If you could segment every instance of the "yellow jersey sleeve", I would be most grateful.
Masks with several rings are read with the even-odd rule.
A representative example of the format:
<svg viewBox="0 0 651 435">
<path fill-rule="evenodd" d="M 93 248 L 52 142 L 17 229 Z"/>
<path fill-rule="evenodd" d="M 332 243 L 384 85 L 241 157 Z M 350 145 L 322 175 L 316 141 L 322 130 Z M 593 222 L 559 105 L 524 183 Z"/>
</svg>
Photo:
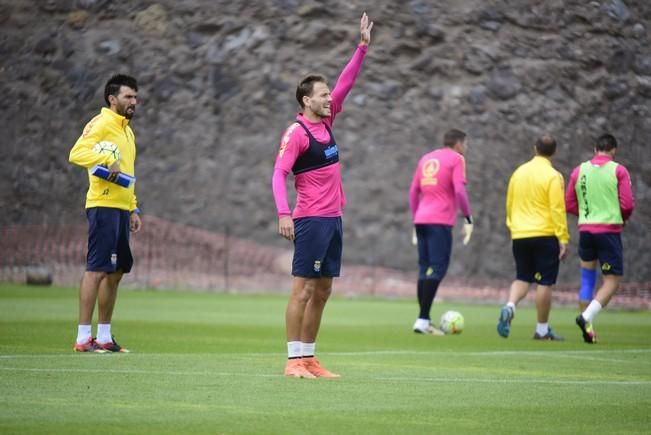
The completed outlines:
<svg viewBox="0 0 651 435">
<path fill-rule="evenodd" d="M 512 219 L 511 221 L 513 206 L 513 175 L 509 180 L 507 191 L 506 204 L 506 225 L 509 230 L 512 230 Z"/>
<path fill-rule="evenodd" d="M 94 145 L 101 141 L 106 134 L 104 125 L 99 115 L 94 118 L 86 125 L 82 134 L 71 149 L 69 156 L 69 162 L 83 167 L 89 169 L 96 165 L 103 165 L 107 167 L 111 166 L 116 160 L 108 154 L 104 155 L 97 153 L 93 150 Z"/>
<path fill-rule="evenodd" d="M 552 177 L 550 184 L 549 195 L 550 212 L 552 224 L 554 229 L 554 233 L 561 243 L 567 244 L 569 241 L 569 234 L 567 224 L 564 189 L 564 180 L 562 174 L 558 173 L 556 177 Z"/>
</svg>

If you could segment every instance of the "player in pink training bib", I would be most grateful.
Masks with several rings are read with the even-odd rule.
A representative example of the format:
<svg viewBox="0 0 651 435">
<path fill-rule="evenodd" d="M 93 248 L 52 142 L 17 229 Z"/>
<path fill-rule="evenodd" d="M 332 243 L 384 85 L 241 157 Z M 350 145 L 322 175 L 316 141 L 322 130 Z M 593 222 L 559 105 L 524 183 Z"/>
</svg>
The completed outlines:
<svg viewBox="0 0 651 435">
<path fill-rule="evenodd" d="M 345 205 L 345 197 L 342 185 L 339 158 L 339 148 L 332 129 L 336 115 L 342 110 L 344 100 L 350 91 L 360 70 L 370 42 L 372 24 L 364 12 L 360 22 L 360 42 L 352 58 L 344 68 L 331 93 L 324 77 L 319 75 L 309 75 L 302 80 L 296 89 L 296 98 L 302 110 L 283 135 L 276 159 L 272 181 L 272 187 L 279 220 L 278 233 L 287 239 L 293 241 L 295 247 L 292 268 L 293 282 L 286 312 L 286 325 L 288 357 L 284 375 L 301 378 L 340 377 L 322 367 L 315 357 L 315 344 L 324 308 L 332 289 L 333 278 L 340 275 L 342 248 L 342 211 Z M 297 196 L 295 208 L 291 210 L 287 201 L 286 178 L 291 171 L 294 177 Z"/>
</svg>

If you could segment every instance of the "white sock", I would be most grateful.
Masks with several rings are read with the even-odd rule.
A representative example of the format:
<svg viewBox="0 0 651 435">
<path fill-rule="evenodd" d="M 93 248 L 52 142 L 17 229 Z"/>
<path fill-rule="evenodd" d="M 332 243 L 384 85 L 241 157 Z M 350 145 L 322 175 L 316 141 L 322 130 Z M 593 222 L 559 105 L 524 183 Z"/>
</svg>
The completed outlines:
<svg viewBox="0 0 651 435">
<path fill-rule="evenodd" d="M 586 309 L 582 314 L 583 317 L 587 322 L 592 323 L 592 322 L 594 318 L 599 312 L 602 308 L 602 306 L 597 300 L 593 299 L 590 303 Z"/>
<path fill-rule="evenodd" d="M 427 319 L 418 318 L 415 323 L 413 329 L 418 329 L 423 330 L 427 329 L 430 325 L 431 324 L 431 320 Z"/>
<path fill-rule="evenodd" d="M 287 343 L 288 354 L 288 358 L 299 358 L 302 356 L 301 353 L 301 342 L 299 341 L 291 341 Z"/>
<path fill-rule="evenodd" d="M 82 344 L 86 342 L 90 337 L 91 339 L 91 325 L 84 325 L 80 324 L 79 326 L 78 324 L 78 332 L 76 342 L 80 344 Z"/>
<path fill-rule="evenodd" d="M 301 343 L 302 345 L 302 356 L 305 357 L 313 357 L 315 354 L 315 344 L 314 342 L 312 343 Z"/>
<path fill-rule="evenodd" d="M 537 323 L 536 330 L 536 331 L 540 336 L 544 336 L 545 335 L 549 332 L 549 328 L 548 323 Z"/>
<path fill-rule="evenodd" d="M 98 324 L 97 334 L 96 341 L 103 344 L 112 342 L 111 329 L 111 325 L 109 324 Z"/>
<path fill-rule="evenodd" d="M 512 308 L 514 314 L 515 314 L 516 308 L 516 307 L 515 303 L 511 302 L 509 302 L 505 305 Z"/>
</svg>

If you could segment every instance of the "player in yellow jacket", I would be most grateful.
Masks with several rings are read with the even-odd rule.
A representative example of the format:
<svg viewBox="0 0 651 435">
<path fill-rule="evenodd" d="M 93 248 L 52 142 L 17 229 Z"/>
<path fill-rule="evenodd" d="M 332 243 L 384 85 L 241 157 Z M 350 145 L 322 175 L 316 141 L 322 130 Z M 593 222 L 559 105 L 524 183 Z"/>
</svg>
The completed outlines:
<svg viewBox="0 0 651 435">
<path fill-rule="evenodd" d="M 538 322 L 533 338 L 537 340 L 562 340 L 563 338 L 555 334 L 549 326 L 548 322 L 551 305 L 551 292 L 558 275 L 560 260 L 565 257 L 569 240 L 564 197 L 564 183 L 562 175 L 552 167 L 552 159 L 556 150 L 556 141 L 551 135 L 544 135 L 535 142 L 535 156 L 530 161 L 519 166 L 513 174 L 508 185 L 506 204 L 506 224 L 511 233 L 513 254 L 516 266 L 516 278 L 511 285 L 509 300 L 501 309 L 497 330 L 500 336 L 507 338 L 510 332 L 510 323 L 514 316 L 517 303 L 525 297 L 533 283 L 537 283 L 536 304 Z"/>
<path fill-rule="evenodd" d="M 104 95 L 107 106 L 86 125 L 81 136 L 70 151 L 69 162 L 88 169 L 89 187 L 86 197 L 86 212 L 89 223 L 87 265 L 80 286 L 79 319 L 78 332 L 74 350 L 78 352 L 129 352 L 116 343 L 111 332 L 111 321 L 119 284 L 124 273 L 129 273 L 134 262 L 129 245 L 130 232 L 138 232 L 142 226 L 133 183 L 126 187 L 113 183 L 120 172 L 134 176 L 136 152 L 135 136 L 129 124 L 137 104 L 137 82 L 133 77 L 119 74 L 110 78 L 105 87 Z M 108 181 L 93 175 L 90 170 L 96 165 L 102 165 L 108 168 L 110 173 Z M 101 142 L 117 145 L 118 152 L 105 154 L 98 152 L 96 145 Z M 91 335 L 91 324 L 93 312 L 96 302 L 98 306 L 98 325 L 96 339 Z"/>
</svg>

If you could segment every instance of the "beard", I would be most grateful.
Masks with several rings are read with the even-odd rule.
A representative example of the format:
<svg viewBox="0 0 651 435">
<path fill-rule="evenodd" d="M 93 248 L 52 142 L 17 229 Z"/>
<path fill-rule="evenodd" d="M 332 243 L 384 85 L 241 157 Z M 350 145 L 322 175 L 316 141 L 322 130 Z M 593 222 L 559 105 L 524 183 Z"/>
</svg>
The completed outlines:
<svg viewBox="0 0 651 435">
<path fill-rule="evenodd" d="M 118 107 L 117 109 L 117 113 L 122 116 L 123 116 L 127 119 L 131 119 L 135 113 L 135 106 L 128 106 L 124 107 Z"/>
<path fill-rule="evenodd" d="M 322 107 L 317 110 L 313 111 L 316 115 L 322 118 L 329 118 L 331 115 L 331 109 L 330 107 L 326 108 L 324 107 Z"/>
</svg>

